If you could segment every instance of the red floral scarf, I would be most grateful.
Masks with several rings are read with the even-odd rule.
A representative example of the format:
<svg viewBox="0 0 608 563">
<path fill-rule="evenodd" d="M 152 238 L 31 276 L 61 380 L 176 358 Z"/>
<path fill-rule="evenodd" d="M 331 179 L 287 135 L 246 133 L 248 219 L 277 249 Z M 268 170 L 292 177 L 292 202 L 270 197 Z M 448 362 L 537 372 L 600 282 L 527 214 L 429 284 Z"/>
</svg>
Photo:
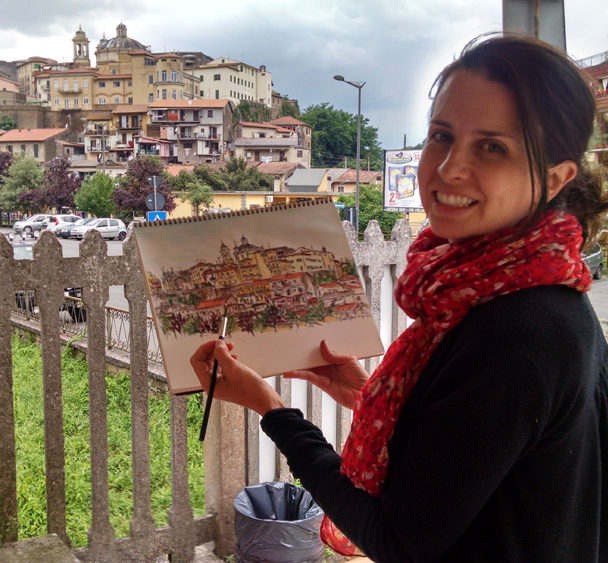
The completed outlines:
<svg viewBox="0 0 608 563">
<path fill-rule="evenodd" d="M 590 288 L 591 278 L 587 265 L 582 262 L 579 250 L 582 242 L 581 228 L 574 216 L 558 211 L 547 211 L 534 229 L 518 237 L 516 228 L 499 231 L 471 239 L 451 243 L 434 235 L 430 229 L 424 230 L 409 249 L 407 267 L 399 279 L 395 293 L 397 303 L 414 321 L 389 348 L 382 362 L 363 388 L 355 405 L 351 430 L 343 450 L 341 470 L 356 486 L 377 497 L 380 493 L 389 468 L 388 447 L 404 403 L 429 359 L 445 335 L 463 319 L 471 308 L 489 301 L 495 297 L 533 286 L 562 284 L 584 292 Z M 321 538 L 334 550 L 345 555 L 356 554 L 356 548 L 326 516 L 321 527 Z"/>
</svg>

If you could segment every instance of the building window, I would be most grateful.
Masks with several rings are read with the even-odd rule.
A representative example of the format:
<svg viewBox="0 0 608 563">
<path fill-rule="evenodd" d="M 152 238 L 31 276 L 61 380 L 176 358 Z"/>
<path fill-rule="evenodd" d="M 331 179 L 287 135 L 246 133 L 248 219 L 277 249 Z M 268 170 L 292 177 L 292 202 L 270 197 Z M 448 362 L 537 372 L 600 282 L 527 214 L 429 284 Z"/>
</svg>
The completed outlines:
<svg viewBox="0 0 608 563">
<path fill-rule="evenodd" d="M 120 101 L 119 97 L 115 97 L 114 99 L 114 103 L 117 104 L 121 103 L 120 102 Z"/>
<path fill-rule="evenodd" d="M 116 68 L 112 68 L 111 70 L 111 74 L 114 75 L 116 74 Z"/>
<path fill-rule="evenodd" d="M 204 92 L 205 91 L 201 90 L 199 92 L 200 97 L 204 97 Z"/>
<path fill-rule="evenodd" d="M 99 104 L 101 105 L 105 105 L 106 103 L 106 98 L 104 97 L 100 97 L 98 101 Z"/>
<path fill-rule="evenodd" d="M 21 152 L 25 153 L 26 151 L 26 145 L 22 144 L 21 147 Z"/>
<path fill-rule="evenodd" d="M 161 80 L 162 82 L 166 82 L 167 80 L 167 72 L 166 70 L 162 70 L 161 73 Z"/>
<path fill-rule="evenodd" d="M 219 74 L 214 74 L 214 81 L 218 81 L 221 80 L 221 75 Z"/>
<path fill-rule="evenodd" d="M 149 75 L 148 80 L 149 80 L 149 84 L 153 84 L 153 75 Z"/>
<path fill-rule="evenodd" d="M 86 106 L 89 104 L 89 100 L 88 97 L 84 97 L 83 100 L 83 105 Z"/>
<path fill-rule="evenodd" d="M 64 107 L 65 109 L 69 109 L 69 100 L 70 99 L 66 98 L 64 100 Z"/>
<path fill-rule="evenodd" d="M 199 81 L 202 82 L 204 81 L 204 77 L 202 74 L 199 78 Z"/>
<path fill-rule="evenodd" d="M 339 194 L 340 193 L 344 193 L 344 186 L 338 186 L 337 190 Z"/>
<path fill-rule="evenodd" d="M 149 101 L 150 103 L 154 101 L 154 95 L 155 94 L 151 93 L 149 95 Z"/>
<path fill-rule="evenodd" d="M 68 91 L 69 89 L 69 82 L 68 80 L 64 80 L 63 83 L 63 89 L 64 91 Z"/>
<path fill-rule="evenodd" d="M 212 118 L 213 116 L 213 110 L 208 110 L 207 112 L 207 116 L 208 118 Z"/>
<path fill-rule="evenodd" d="M 302 158 L 303 156 L 303 151 L 301 150 L 297 150 L 297 158 Z"/>
<path fill-rule="evenodd" d="M 177 82 L 177 71 L 171 71 L 171 81 L 173 82 Z"/>
<path fill-rule="evenodd" d="M 154 66 L 155 64 L 155 63 L 154 59 L 146 58 L 145 58 L 144 62 L 144 66 Z"/>
<path fill-rule="evenodd" d="M 215 99 L 219 99 L 219 90 L 215 90 Z"/>
<path fill-rule="evenodd" d="M 73 104 L 74 108 L 78 108 L 79 104 L 79 98 L 74 98 L 73 100 Z"/>
<path fill-rule="evenodd" d="M 162 96 L 161 96 L 163 100 L 166 100 L 167 98 L 167 91 L 166 89 L 162 89 Z"/>
<path fill-rule="evenodd" d="M 13 147 L 12 145 L 8 145 L 7 147 L 7 151 L 10 153 L 13 153 Z"/>
<path fill-rule="evenodd" d="M 59 98 L 54 98 L 54 105 L 58 106 L 60 103 L 60 102 Z"/>
<path fill-rule="evenodd" d="M 105 81 L 99 81 L 98 85 L 100 88 L 104 88 L 106 84 L 105 85 Z"/>
<path fill-rule="evenodd" d="M 38 144 L 34 144 L 33 147 L 33 152 L 34 158 L 38 158 L 39 154 L 39 148 Z"/>
<path fill-rule="evenodd" d="M 129 104 L 133 104 L 133 97 L 128 97 L 128 102 Z"/>
<path fill-rule="evenodd" d="M 77 79 L 74 79 L 73 82 L 73 89 L 75 92 L 78 91 L 79 87 L 79 83 Z"/>
<path fill-rule="evenodd" d="M 128 80 L 128 87 L 132 87 L 132 80 Z"/>
<path fill-rule="evenodd" d="M 173 100 L 177 100 L 177 91 L 174 89 L 172 89 L 171 92 L 171 99 Z"/>
<path fill-rule="evenodd" d="M 86 88 L 87 88 L 89 84 L 88 83 L 88 79 L 83 79 L 83 87 Z"/>
<path fill-rule="evenodd" d="M 113 86 L 116 87 L 120 87 L 120 81 L 113 81 Z"/>
</svg>

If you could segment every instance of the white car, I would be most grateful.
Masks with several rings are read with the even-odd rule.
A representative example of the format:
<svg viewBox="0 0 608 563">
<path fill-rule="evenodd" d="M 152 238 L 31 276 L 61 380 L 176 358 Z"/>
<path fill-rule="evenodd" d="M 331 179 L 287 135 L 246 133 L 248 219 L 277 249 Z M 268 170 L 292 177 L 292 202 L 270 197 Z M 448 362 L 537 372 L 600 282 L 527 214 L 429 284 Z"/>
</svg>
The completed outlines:
<svg viewBox="0 0 608 563">
<path fill-rule="evenodd" d="M 122 220 L 113 218 L 98 218 L 84 225 L 75 226 L 70 233 L 70 238 L 82 239 L 89 230 L 96 230 L 100 232 L 101 236 L 105 239 L 117 239 L 122 241 L 126 238 L 127 232 L 126 226 Z"/>
<path fill-rule="evenodd" d="M 61 214 L 59 215 L 54 215 L 50 217 L 47 224 L 46 229 L 56 234 L 57 236 L 57 229 L 74 223 L 80 219 L 82 219 L 78 216 L 73 214 Z"/>
</svg>

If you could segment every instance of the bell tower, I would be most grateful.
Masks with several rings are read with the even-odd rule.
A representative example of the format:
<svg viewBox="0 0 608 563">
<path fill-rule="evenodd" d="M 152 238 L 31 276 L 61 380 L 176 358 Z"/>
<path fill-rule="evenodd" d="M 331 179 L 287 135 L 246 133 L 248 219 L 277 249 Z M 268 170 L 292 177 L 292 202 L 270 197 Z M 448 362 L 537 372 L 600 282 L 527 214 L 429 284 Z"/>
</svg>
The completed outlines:
<svg viewBox="0 0 608 563">
<path fill-rule="evenodd" d="M 89 49 L 89 41 L 80 25 L 79 28 L 76 32 L 72 40 L 74 53 L 73 61 L 75 66 L 83 66 L 88 67 L 90 66 Z"/>
</svg>

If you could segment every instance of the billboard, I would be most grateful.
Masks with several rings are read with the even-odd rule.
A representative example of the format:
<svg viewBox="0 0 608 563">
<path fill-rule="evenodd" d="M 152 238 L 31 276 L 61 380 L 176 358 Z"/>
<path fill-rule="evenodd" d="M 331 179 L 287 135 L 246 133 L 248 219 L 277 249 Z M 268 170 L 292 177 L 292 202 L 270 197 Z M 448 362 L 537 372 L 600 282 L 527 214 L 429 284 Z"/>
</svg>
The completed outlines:
<svg viewBox="0 0 608 563">
<path fill-rule="evenodd" d="M 421 150 L 411 150 L 400 149 L 396 150 L 385 150 L 384 155 L 384 189 L 383 206 L 385 211 L 404 212 L 414 212 L 422 210 L 417 178 L 418 166 L 422 152 Z"/>
</svg>

